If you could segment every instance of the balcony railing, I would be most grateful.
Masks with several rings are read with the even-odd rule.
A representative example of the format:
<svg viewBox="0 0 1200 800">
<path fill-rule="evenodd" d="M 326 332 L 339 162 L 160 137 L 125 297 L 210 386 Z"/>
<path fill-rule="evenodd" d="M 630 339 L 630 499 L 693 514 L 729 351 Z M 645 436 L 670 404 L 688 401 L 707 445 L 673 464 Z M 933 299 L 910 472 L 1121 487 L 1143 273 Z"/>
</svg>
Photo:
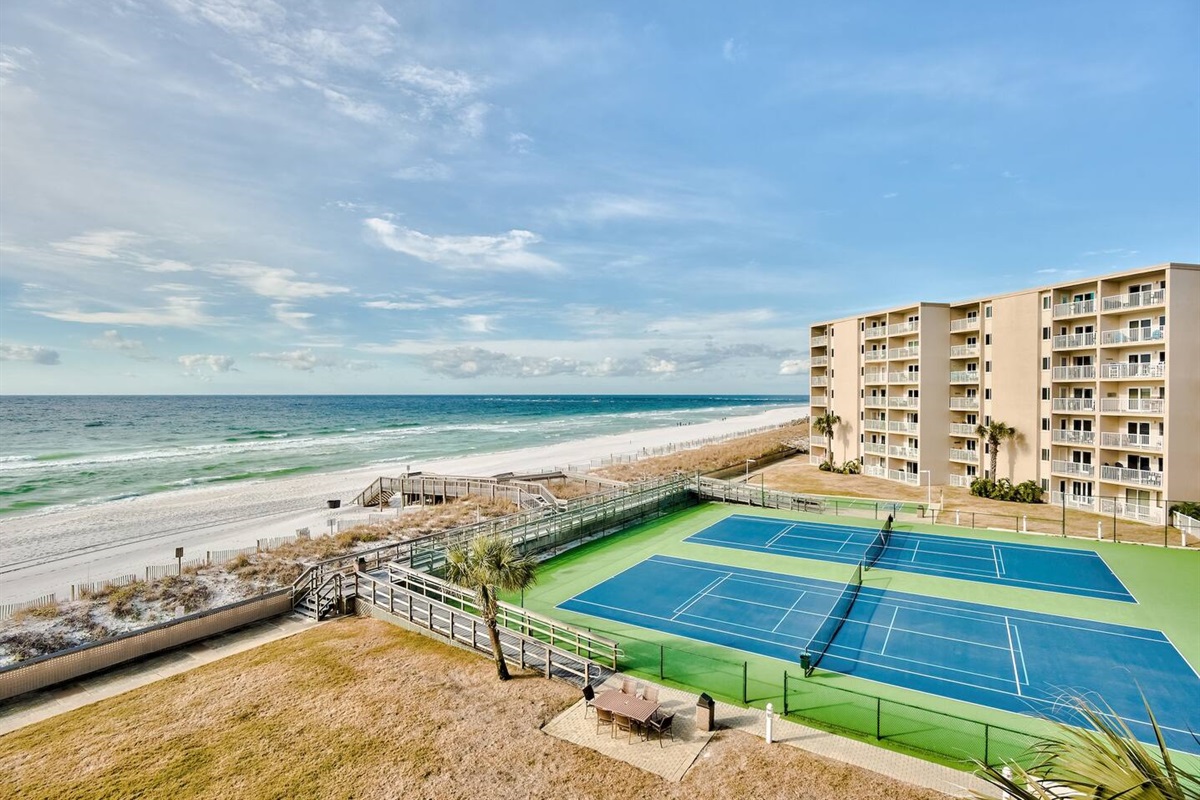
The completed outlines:
<svg viewBox="0 0 1200 800">
<path fill-rule="evenodd" d="M 1061 507 L 1065 505 L 1066 508 L 1091 512 L 1095 511 L 1097 506 L 1095 497 L 1088 495 L 1054 492 L 1050 493 L 1049 503 Z"/>
<path fill-rule="evenodd" d="M 888 335 L 888 329 L 886 325 L 880 325 L 876 326 L 869 326 L 865 328 L 864 334 L 865 338 L 870 339 L 884 337 Z"/>
<path fill-rule="evenodd" d="M 919 457 L 919 448 L 893 445 L 887 447 L 887 452 L 888 456 L 896 458 L 903 458 L 909 460 L 917 460 Z"/>
<path fill-rule="evenodd" d="M 949 426 L 949 433 L 953 436 L 967 436 L 971 437 L 976 436 L 976 426 L 974 425 L 959 423 L 951 423 Z"/>
<path fill-rule="evenodd" d="M 811 338 L 810 342 L 810 346 L 814 348 L 819 347 L 824 347 L 828 345 L 829 338 L 828 335 L 819 335 Z"/>
<path fill-rule="evenodd" d="M 966 370 L 962 371 L 950 371 L 950 384 L 961 384 L 978 383 L 979 379 L 979 374 L 978 370 Z"/>
<path fill-rule="evenodd" d="M 1054 318 L 1058 318 L 1093 314 L 1096 313 L 1096 303 L 1094 299 L 1089 300 L 1072 302 L 1054 305 L 1052 311 Z"/>
<path fill-rule="evenodd" d="M 1101 466 L 1100 477 L 1101 481 L 1131 484 L 1152 487 L 1162 487 L 1163 473 L 1159 471 L 1132 469 L 1116 466 Z"/>
<path fill-rule="evenodd" d="M 1096 412 L 1096 398 L 1057 397 L 1052 399 L 1052 410 L 1056 412 Z"/>
<path fill-rule="evenodd" d="M 895 383 L 912 384 L 919 383 L 920 379 L 920 374 L 916 372 L 890 372 L 887 377 L 888 383 Z"/>
<path fill-rule="evenodd" d="M 1052 471 L 1056 473 L 1070 475 L 1079 475 L 1089 477 L 1095 476 L 1095 465 L 1087 463 L 1061 460 L 1054 460 L 1052 463 Z"/>
<path fill-rule="evenodd" d="M 919 397 L 899 396 L 888 398 L 888 408 L 919 408 Z"/>
<path fill-rule="evenodd" d="M 828 365 L 828 356 L 817 356 L 810 359 L 810 366 L 815 368 L 816 367 L 824 367 Z"/>
<path fill-rule="evenodd" d="M 1136 503 L 1108 498 L 1100 498 L 1098 512 L 1107 515 L 1114 514 L 1121 518 L 1147 523 L 1163 524 L 1164 520 L 1164 509 L 1157 505 Z"/>
<path fill-rule="evenodd" d="M 919 347 L 901 347 L 888 350 L 888 358 L 896 360 L 915 359 L 919 357 Z"/>
<path fill-rule="evenodd" d="M 1162 340 L 1165 335 L 1165 327 L 1142 328 L 1140 327 L 1102 331 L 1101 341 L 1102 345 L 1115 345 L 1156 341 Z"/>
<path fill-rule="evenodd" d="M 1100 443 L 1102 447 L 1116 449 L 1132 449 L 1161 451 L 1163 447 L 1163 437 L 1156 435 L 1120 433 L 1102 433 L 1100 437 Z"/>
<path fill-rule="evenodd" d="M 887 468 L 883 466 L 876 466 L 868 465 L 862 467 L 862 474 L 873 477 L 882 478 L 887 478 Z"/>
<path fill-rule="evenodd" d="M 1054 336 L 1052 342 L 1053 349 L 1069 349 L 1095 347 L 1097 340 L 1095 332 L 1082 333 Z"/>
<path fill-rule="evenodd" d="M 889 336 L 919 331 L 919 321 L 907 321 L 905 322 L 888 325 L 887 332 Z"/>
<path fill-rule="evenodd" d="M 951 397 L 949 400 L 949 407 L 953 410 L 979 410 L 979 397 Z"/>
<path fill-rule="evenodd" d="M 810 385 L 814 387 L 827 387 L 829 382 L 828 376 L 810 376 Z"/>
<path fill-rule="evenodd" d="M 864 407 L 869 408 L 888 408 L 888 398 L 883 396 L 868 396 L 864 398 Z"/>
<path fill-rule="evenodd" d="M 1161 305 L 1165 302 L 1165 289 L 1159 289 L 1151 291 L 1104 297 L 1102 303 L 1102 307 L 1105 312 L 1117 311 Z"/>
<path fill-rule="evenodd" d="M 874 431 L 881 431 L 886 432 L 888 429 L 886 420 L 876 420 L 868 419 L 864 421 L 863 426 L 865 430 Z"/>
<path fill-rule="evenodd" d="M 952 486 L 964 488 L 969 488 L 971 481 L 973 480 L 972 476 L 951 474 L 949 477 L 949 484 Z"/>
<path fill-rule="evenodd" d="M 810 404 L 813 406 L 817 406 L 824 407 L 828 405 L 827 400 L 827 396 L 822 394 L 821 395 L 813 394 L 810 398 Z"/>
<path fill-rule="evenodd" d="M 1161 415 L 1164 411 L 1165 400 L 1161 398 L 1103 398 L 1101 402 L 1101 411 L 1105 413 L 1134 413 L 1139 414 L 1144 413 Z"/>
<path fill-rule="evenodd" d="M 887 357 L 887 349 L 877 349 L 875 350 L 866 350 L 864 354 L 864 362 L 876 362 L 885 361 Z"/>
<path fill-rule="evenodd" d="M 865 383 L 887 383 L 887 373 L 883 371 L 865 371 L 863 377 Z"/>
<path fill-rule="evenodd" d="M 1118 363 L 1106 363 L 1101 365 L 1100 375 L 1102 379 L 1160 379 L 1165 376 L 1166 366 L 1165 362 L 1141 363 Z"/>
<path fill-rule="evenodd" d="M 979 463 L 979 451 L 955 448 L 949 448 L 949 460 L 977 464 Z"/>
<path fill-rule="evenodd" d="M 979 329 L 979 316 L 968 317 L 951 321 L 948 329 L 952 332 L 975 330 Z"/>
<path fill-rule="evenodd" d="M 911 473 L 904 470 L 889 470 L 887 477 L 892 480 L 906 483 L 914 486 L 919 485 L 919 481 L 920 477 L 918 473 Z"/>
<path fill-rule="evenodd" d="M 1059 444 L 1095 445 L 1096 440 L 1096 431 L 1082 431 L 1057 429 L 1052 431 L 1051 442 Z"/>
<path fill-rule="evenodd" d="M 863 445 L 864 453 L 883 456 L 887 454 L 887 444 L 871 443 L 867 443 Z"/>
<path fill-rule="evenodd" d="M 1083 365 L 1081 366 L 1068 366 L 1054 367 L 1052 371 L 1052 379 L 1060 381 L 1083 380 L 1094 380 L 1096 376 L 1096 370 L 1094 365 Z"/>
<path fill-rule="evenodd" d="M 917 434 L 919 429 L 918 423 L 912 422 L 907 422 L 893 421 L 887 423 L 887 430 L 890 432 L 906 433 Z"/>
<path fill-rule="evenodd" d="M 978 345 L 955 345 L 950 348 L 950 358 L 964 358 L 975 357 L 979 355 L 980 349 Z"/>
</svg>

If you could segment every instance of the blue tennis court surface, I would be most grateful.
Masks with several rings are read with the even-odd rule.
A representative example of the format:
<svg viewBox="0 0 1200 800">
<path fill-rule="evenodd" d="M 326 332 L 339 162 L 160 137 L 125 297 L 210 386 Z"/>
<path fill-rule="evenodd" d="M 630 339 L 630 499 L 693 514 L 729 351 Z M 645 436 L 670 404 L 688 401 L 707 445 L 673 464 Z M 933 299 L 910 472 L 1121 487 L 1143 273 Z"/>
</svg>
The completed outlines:
<svg viewBox="0 0 1200 800">
<path fill-rule="evenodd" d="M 1009 543 L 893 530 L 887 546 L 874 567 L 1129 602 L 1136 602 L 1102 558 L 1094 551 Z M 877 529 L 741 515 L 732 515 L 685 539 L 690 542 L 804 558 L 853 564 L 863 561 L 867 549 L 878 534 Z"/>
<path fill-rule="evenodd" d="M 1061 718 L 1062 711 L 1054 701 L 1068 691 L 1100 696 L 1143 740 L 1152 736 L 1138 688 L 1144 692 L 1163 729 L 1169 747 L 1200 755 L 1200 746 L 1188 730 L 1200 730 L 1200 678 L 1162 632 L 890 591 L 864 586 L 821 663 L 820 668 L 1008 711 Z M 560 604 L 559 608 L 796 663 L 845 586 L 819 580 L 656 555 Z"/>
</svg>

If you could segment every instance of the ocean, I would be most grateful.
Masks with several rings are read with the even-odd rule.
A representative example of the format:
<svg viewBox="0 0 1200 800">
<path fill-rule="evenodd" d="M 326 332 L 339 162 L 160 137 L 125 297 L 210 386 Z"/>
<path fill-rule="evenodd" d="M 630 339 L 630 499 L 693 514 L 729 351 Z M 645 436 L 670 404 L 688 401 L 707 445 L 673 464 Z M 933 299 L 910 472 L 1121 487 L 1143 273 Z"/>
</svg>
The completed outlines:
<svg viewBox="0 0 1200 800">
<path fill-rule="evenodd" d="M 482 396 L 2 396 L 0 409 L 0 515 L 68 504 L 87 504 L 209 483 L 257 480 L 381 464 L 399 464 L 533 446 L 646 429 L 703 422 L 793 405 L 807 405 L 808 396 L 614 396 L 610 395 Z"/>
</svg>

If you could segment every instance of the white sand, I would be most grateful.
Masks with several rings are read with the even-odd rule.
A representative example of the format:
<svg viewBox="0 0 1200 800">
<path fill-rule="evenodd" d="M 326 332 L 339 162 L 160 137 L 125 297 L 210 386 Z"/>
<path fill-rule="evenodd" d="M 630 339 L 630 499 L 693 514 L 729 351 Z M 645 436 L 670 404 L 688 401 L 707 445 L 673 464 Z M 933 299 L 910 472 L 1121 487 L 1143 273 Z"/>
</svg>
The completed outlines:
<svg viewBox="0 0 1200 800">
<path fill-rule="evenodd" d="M 0 604 L 21 601 L 52 592 L 68 598 L 71 584 L 142 572 L 145 566 L 173 563 L 175 547 L 184 547 L 185 558 L 201 557 L 209 550 L 253 547 L 257 539 L 293 534 L 298 528 L 307 527 L 315 534 L 328 530 L 329 519 L 365 517 L 364 509 L 344 505 L 381 474 L 376 467 L 274 480 L 192 488 L 98 504 L 0 519 Z M 789 407 L 707 423 L 647 430 L 504 452 L 412 463 L 411 469 L 444 474 L 485 475 L 579 464 L 613 455 L 632 455 L 648 449 L 736 433 L 800 418 L 809 412 L 806 407 Z M 336 512 L 326 509 L 326 499 L 341 498 L 344 507 Z"/>
</svg>

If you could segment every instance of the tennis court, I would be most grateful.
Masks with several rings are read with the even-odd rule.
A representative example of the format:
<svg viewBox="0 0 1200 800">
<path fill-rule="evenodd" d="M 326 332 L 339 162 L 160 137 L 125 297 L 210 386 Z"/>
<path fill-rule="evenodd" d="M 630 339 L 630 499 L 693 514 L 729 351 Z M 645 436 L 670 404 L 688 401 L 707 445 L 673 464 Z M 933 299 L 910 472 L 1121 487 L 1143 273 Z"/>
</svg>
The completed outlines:
<svg viewBox="0 0 1200 800">
<path fill-rule="evenodd" d="M 686 538 L 687 542 L 850 564 L 863 562 L 887 569 L 1128 602 L 1137 602 L 1101 557 L 1093 551 L 990 541 L 893 530 L 880 550 L 877 529 L 786 520 L 738 514 L 726 518 Z"/>
<path fill-rule="evenodd" d="M 1056 717 L 1065 713 L 1055 702 L 1065 690 L 1100 695 L 1143 739 L 1151 736 L 1138 687 L 1155 710 L 1170 747 L 1200 755 L 1200 746 L 1187 731 L 1200 728 L 1200 678 L 1162 632 L 904 593 L 655 555 L 559 604 L 562 609 L 796 663 L 804 651 L 812 653 L 823 669 L 1003 710 Z"/>
</svg>

